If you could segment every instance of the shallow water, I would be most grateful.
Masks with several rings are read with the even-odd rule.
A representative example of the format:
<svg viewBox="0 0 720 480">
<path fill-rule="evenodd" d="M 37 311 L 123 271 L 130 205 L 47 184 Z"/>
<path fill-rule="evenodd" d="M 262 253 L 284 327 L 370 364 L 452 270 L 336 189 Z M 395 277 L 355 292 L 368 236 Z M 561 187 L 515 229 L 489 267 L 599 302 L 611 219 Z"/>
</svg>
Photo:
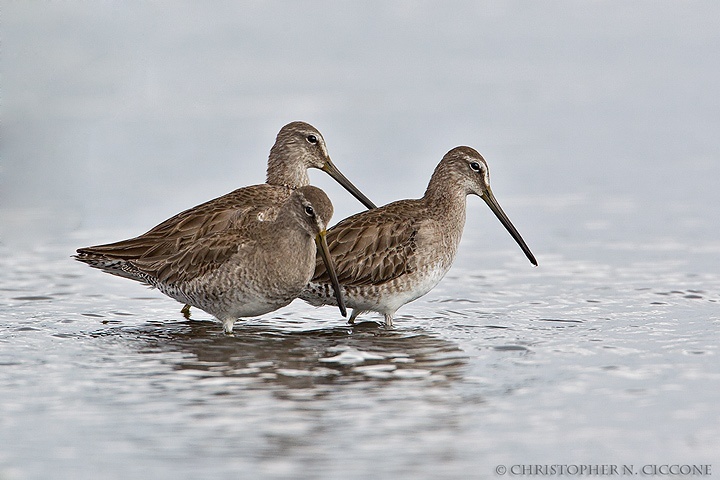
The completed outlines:
<svg viewBox="0 0 720 480">
<path fill-rule="evenodd" d="M 431 294 L 401 310 L 393 330 L 382 329 L 371 315 L 354 328 L 346 325 L 333 308 L 314 309 L 299 302 L 262 318 L 240 323 L 233 338 L 221 334 L 221 325 L 197 310 L 190 321 L 182 319 L 179 304 L 137 285 L 96 272 L 67 258 L 65 249 L 3 256 L 0 372 L 4 475 L 9 478 L 42 478 L 52 471 L 55 478 L 89 478 L 99 470 L 105 478 L 236 478 L 239 473 L 270 478 L 365 478 L 372 474 L 397 478 L 465 476 L 468 471 L 491 477 L 495 465 L 538 463 L 639 464 L 664 462 L 711 463 L 717 458 L 720 369 L 718 364 L 720 279 L 711 274 L 680 275 L 671 267 L 596 265 L 556 257 L 542 258 L 538 270 L 524 264 L 521 252 L 495 251 L 508 259 L 504 267 L 488 271 L 471 267 L 469 254 Z"/>
<path fill-rule="evenodd" d="M 305 2 L 301 5 L 238 2 L 188 3 L 174 10 L 152 5 L 36 4 L 15 2 L 3 4 L 3 130 L 0 160 L 0 479 L 91 478 L 497 478 L 496 466 L 569 464 L 652 465 L 720 465 L 720 224 L 716 210 L 720 202 L 720 109 L 719 4 L 712 2 L 456 2 L 444 9 L 431 2 Z M 223 336 L 220 324 L 199 310 L 185 321 L 178 303 L 130 281 L 103 274 L 69 258 L 76 248 L 134 236 L 178 211 L 241 186 L 262 181 L 268 149 L 281 125 L 302 118 L 323 131 L 334 162 L 377 204 L 420 195 L 440 156 L 455 145 L 472 144 L 488 159 L 495 195 L 540 261 L 534 269 L 479 198 L 468 198 L 468 221 L 455 265 L 432 293 L 400 309 L 392 331 L 379 327 L 380 316 L 368 315 L 352 328 L 330 307 L 316 309 L 298 301 L 272 314 L 238 323 L 234 337 Z M 316 171 L 310 177 L 329 194 L 336 208 L 335 221 L 359 210 L 359 203 Z"/>
</svg>

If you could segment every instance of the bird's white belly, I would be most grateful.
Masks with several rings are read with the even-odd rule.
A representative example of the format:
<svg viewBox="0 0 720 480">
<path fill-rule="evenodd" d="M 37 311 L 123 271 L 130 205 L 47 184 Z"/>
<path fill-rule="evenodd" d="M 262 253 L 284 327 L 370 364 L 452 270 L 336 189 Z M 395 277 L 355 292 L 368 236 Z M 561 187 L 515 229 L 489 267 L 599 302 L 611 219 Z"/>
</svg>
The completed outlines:
<svg viewBox="0 0 720 480">
<path fill-rule="evenodd" d="M 402 306 L 423 296 L 435 287 L 449 270 L 441 265 L 436 265 L 427 268 L 420 272 L 416 272 L 411 275 L 400 277 L 379 285 L 355 286 L 343 286 L 343 294 L 347 306 L 360 311 L 373 311 L 381 313 L 392 313 Z M 325 304 L 336 304 L 328 285 L 311 284 L 299 297 L 314 305 Z"/>
<path fill-rule="evenodd" d="M 448 269 L 436 266 L 416 275 L 407 285 L 403 285 L 403 278 L 397 279 L 397 283 L 394 292 L 392 288 L 385 292 L 381 292 L 378 301 L 379 306 L 384 307 L 383 311 L 393 312 L 402 306 L 423 296 L 433 289 L 442 279 L 446 273 Z"/>
</svg>

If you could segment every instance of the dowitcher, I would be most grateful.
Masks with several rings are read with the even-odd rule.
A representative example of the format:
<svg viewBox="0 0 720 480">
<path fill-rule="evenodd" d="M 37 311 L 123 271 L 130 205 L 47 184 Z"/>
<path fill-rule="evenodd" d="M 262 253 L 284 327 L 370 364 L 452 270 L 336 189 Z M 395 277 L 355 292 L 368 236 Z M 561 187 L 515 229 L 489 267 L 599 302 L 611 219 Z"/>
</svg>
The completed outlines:
<svg viewBox="0 0 720 480">
<path fill-rule="evenodd" d="M 266 183 L 244 187 L 184 211 L 166 220 L 140 236 L 112 243 L 84 248 L 78 251 L 81 255 L 91 255 L 96 258 L 103 257 L 108 261 L 131 261 L 176 255 L 186 250 L 192 244 L 242 221 L 269 221 L 274 219 L 280 206 L 287 200 L 293 190 L 309 184 L 308 169 L 315 168 L 325 171 L 359 200 L 368 208 L 375 208 L 374 204 L 337 169 L 331 160 L 323 137 L 315 127 L 304 122 L 293 122 L 284 126 L 279 132 L 268 158 Z M 187 319 L 190 315 L 190 306 L 186 304 L 181 311 Z"/>
<path fill-rule="evenodd" d="M 387 326 L 391 326 L 396 311 L 402 306 L 426 294 L 443 278 L 453 263 L 463 231 L 466 215 L 466 198 L 470 193 L 481 197 L 515 240 L 533 265 L 537 265 L 536 259 L 495 198 L 490 187 L 487 163 L 477 151 L 469 147 L 461 146 L 450 150 L 436 167 L 423 197 L 419 199 L 402 200 L 349 217 L 328 230 L 327 241 L 347 307 L 353 308 L 350 323 L 360 314 L 369 311 L 383 314 Z M 313 279 L 299 297 L 314 305 L 334 304 L 328 272 L 318 260 Z"/>
<path fill-rule="evenodd" d="M 156 287 L 169 297 L 201 309 L 222 321 L 226 333 L 232 333 L 234 323 L 238 318 L 257 316 L 270 312 L 286 305 L 296 298 L 312 277 L 316 263 L 316 252 L 326 262 L 325 266 L 338 297 L 334 300 L 345 317 L 346 311 L 325 241 L 326 227 L 333 213 L 332 204 L 323 191 L 313 186 L 304 186 L 293 191 L 277 212 L 274 220 L 249 222 L 240 220 L 233 222 L 222 230 L 205 235 L 177 251 L 130 260 L 115 260 L 80 249 L 76 258 L 94 267 Z"/>
</svg>

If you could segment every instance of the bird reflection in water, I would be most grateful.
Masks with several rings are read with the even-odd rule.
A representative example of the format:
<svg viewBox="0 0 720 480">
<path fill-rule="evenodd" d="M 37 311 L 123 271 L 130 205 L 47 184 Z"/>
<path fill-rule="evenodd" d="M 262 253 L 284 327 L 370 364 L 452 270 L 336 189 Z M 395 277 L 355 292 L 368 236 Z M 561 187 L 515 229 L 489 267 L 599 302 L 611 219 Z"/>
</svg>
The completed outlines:
<svg viewBox="0 0 720 480">
<path fill-rule="evenodd" d="M 217 377 L 243 378 L 254 384 L 280 384 L 291 387 L 304 388 L 318 384 L 372 380 L 380 381 L 410 379 L 440 382 L 460 378 L 467 355 L 455 344 L 428 334 L 420 329 L 387 330 L 370 321 L 353 326 L 340 326 L 298 331 L 269 327 L 265 325 L 244 325 L 235 337 L 211 335 L 218 327 L 215 323 L 207 321 L 186 321 L 172 323 L 154 322 L 134 327 L 113 327 L 98 334 L 103 335 L 121 335 L 132 344 L 133 339 L 140 342 L 139 353 L 158 353 L 179 352 L 185 355 L 175 358 L 163 355 L 163 363 L 172 362 L 175 369 L 200 378 Z"/>
</svg>

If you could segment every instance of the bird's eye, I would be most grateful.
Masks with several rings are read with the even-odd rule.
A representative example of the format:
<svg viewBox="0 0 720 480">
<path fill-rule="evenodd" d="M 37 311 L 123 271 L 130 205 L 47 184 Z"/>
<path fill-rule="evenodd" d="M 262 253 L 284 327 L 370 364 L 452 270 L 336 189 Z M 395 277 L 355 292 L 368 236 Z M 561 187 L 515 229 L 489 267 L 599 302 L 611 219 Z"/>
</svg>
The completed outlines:
<svg viewBox="0 0 720 480">
<path fill-rule="evenodd" d="M 311 134 L 307 136 L 306 139 L 309 143 L 314 145 L 318 143 L 318 139 L 315 135 Z"/>
<path fill-rule="evenodd" d="M 308 205 L 308 206 L 305 207 L 305 213 L 309 216 L 313 216 L 315 212 L 314 211 L 313 207 Z"/>
<path fill-rule="evenodd" d="M 471 169 L 477 172 L 480 172 L 481 170 L 480 166 L 478 162 L 471 162 L 470 165 Z"/>
</svg>

